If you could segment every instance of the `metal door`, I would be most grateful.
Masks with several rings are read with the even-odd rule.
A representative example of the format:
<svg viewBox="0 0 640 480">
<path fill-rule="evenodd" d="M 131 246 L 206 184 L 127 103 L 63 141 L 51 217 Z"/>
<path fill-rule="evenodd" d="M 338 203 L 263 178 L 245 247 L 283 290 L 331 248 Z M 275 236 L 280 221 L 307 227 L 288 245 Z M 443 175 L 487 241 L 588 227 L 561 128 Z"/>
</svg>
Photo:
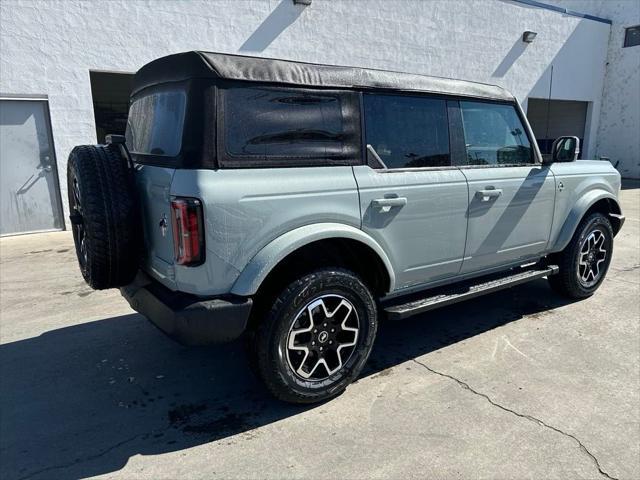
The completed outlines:
<svg viewBox="0 0 640 480">
<path fill-rule="evenodd" d="M 396 288 L 403 288 L 446 278 L 459 273 L 463 258 L 467 225 L 466 213 L 468 202 L 467 184 L 464 175 L 456 169 L 409 171 L 375 170 L 367 166 L 353 167 L 359 190 L 362 215 L 362 229 L 377 241 L 388 254 L 396 273 Z"/>
<path fill-rule="evenodd" d="M 555 195 L 555 178 L 547 166 L 530 165 L 517 167 L 471 168 L 462 170 L 467 178 L 469 187 L 468 227 L 465 257 L 461 273 L 469 273 L 513 263 L 522 262 L 538 257 L 546 250 L 553 218 Z"/>
<path fill-rule="evenodd" d="M 58 179 L 47 102 L 43 100 L 0 99 L 0 235 L 63 229 L 63 224 Z"/>
</svg>

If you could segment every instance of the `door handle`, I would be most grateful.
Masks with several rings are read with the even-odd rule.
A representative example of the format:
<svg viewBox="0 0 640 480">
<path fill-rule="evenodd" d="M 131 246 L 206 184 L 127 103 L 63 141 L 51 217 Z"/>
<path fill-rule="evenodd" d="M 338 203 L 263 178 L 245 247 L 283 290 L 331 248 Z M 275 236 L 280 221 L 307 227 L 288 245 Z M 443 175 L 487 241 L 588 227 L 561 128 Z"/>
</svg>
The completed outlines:
<svg viewBox="0 0 640 480">
<path fill-rule="evenodd" d="M 503 192 L 502 189 L 484 189 L 476 192 L 476 195 L 481 201 L 486 202 L 493 198 L 496 198 L 502 195 Z"/>
<path fill-rule="evenodd" d="M 407 204 L 407 197 L 391 197 L 389 198 L 375 199 L 371 201 L 371 205 L 375 208 L 381 208 L 384 212 L 388 212 L 392 207 L 401 207 Z"/>
</svg>

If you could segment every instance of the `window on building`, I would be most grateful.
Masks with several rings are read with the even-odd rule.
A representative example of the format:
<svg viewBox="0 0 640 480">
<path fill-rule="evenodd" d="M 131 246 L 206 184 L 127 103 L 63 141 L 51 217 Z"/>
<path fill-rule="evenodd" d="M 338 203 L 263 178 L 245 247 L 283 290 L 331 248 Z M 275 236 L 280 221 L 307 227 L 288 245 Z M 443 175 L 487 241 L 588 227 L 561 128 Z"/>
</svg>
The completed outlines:
<svg viewBox="0 0 640 480">
<path fill-rule="evenodd" d="M 319 91 L 314 92 L 291 89 L 238 87 L 226 89 L 223 94 L 223 112 L 224 148 L 232 161 L 268 161 L 286 166 L 295 164 L 295 159 L 327 161 L 358 157 L 355 108 L 350 108 L 349 93 Z"/>
<path fill-rule="evenodd" d="M 175 156 L 180 153 L 185 114 L 186 98 L 185 91 L 163 91 L 144 96 L 135 100 L 132 104 L 130 109 L 126 132 L 128 149 L 135 153 L 165 156 Z"/>
<path fill-rule="evenodd" d="M 629 47 L 636 46 L 640 45 L 640 25 L 629 27 L 625 29 L 625 34 L 624 43 L 623 47 Z"/>
<path fill-rule="evenodd" d="M 533 162 L 533 151 L 523 125 L 513 105 L 460 101 L 460 108 L 462 116 L 467 154 L 467 164 L 472 165 L 502 165 L 525 164 Z"/>
<path fill-rule="evenodd" d="M 450 156 L 446 104 L 444 100 L 425 97 L 369 94 L 364 96 L 364 107 L 366 138 L 366 143 L 372 146 L 387 168 L 412 168 L 446 166 L 450 165 Z"/>
</svg>

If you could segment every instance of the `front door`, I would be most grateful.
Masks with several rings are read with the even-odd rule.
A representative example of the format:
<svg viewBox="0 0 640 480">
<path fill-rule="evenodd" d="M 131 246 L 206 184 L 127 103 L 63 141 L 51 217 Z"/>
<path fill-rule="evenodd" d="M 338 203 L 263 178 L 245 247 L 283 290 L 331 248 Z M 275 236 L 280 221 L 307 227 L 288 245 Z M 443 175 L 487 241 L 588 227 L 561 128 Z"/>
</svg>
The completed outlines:
<svg viewBox="0 0 640 480">
<path fill-rule="evenodd" d="M 55 160 L 46 101 L 38 100 L 24 100 L 2 99 L 0 103 L 0 234 L 4 235 L 29 232 L 62 229 L 63 225 Z"/>
<path fill-rule="evenodd" d="M 518 262 L 523 263 L 544 253 L 549 239 L 553 216 L 555 196 L 555 179 L 549 168 L 536 163 L 530 140 L 514 105 L 487 102 L 460 101 L 459 105 L 466 147 L 466 164 L 460 167 L 467 179 L 469 188 L 468 221 L 468 234 L 462 273 L 469 273 Z"/>
<path fill-rule="evenodd" d="M 466 235 L 468 195 L 466 180 L 461 171 L 451 167 L 446 100 L 425 96 L 364 94 L 365 139 L 370 155 L 370 165 L 354 166 L 354 174 L 359 188 L 363 230 L 375 239 L 388 253 L 396 274 L 396 287 L 403 288 L 456 275 L 461 268 Z"/>
</svg>

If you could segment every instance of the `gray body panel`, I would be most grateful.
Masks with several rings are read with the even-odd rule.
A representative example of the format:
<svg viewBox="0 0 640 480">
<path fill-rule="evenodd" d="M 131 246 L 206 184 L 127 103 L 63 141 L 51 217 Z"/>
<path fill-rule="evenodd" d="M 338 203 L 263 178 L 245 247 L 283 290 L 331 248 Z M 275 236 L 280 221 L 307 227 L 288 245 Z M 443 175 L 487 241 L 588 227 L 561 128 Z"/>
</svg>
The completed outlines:
<svg viewBox="0 0 640 480">
<path fill-rule="evenodd" d="M 171 184 L 175 170 L 167 168 L 145 165 L 136 165 L 135 177 L 137 189 L 140 196 L 141 216 L 142 218 L 145 244 L 143 261 L 146 271 L 170 289 L 178 289 L 175 280 L 173 234 L 171 228 L 170 195 Z M 167 224 L 167 229 L 163 231 L 159 223 L 164 220 Z"/>
<path fill-rule="evenodd" d="M 391 259 L 396 276 L 396 288 L 402 288 L 455 275 L 460 271 L 464 252 L 467 223 L 466 214 L 468 199 L 468 191 L 464 175 L 457 169 L 430 169 L 407 171 L 375 170 L 367 166 L 358 166 L 353 168 L 360 193 L 360 205 L 363 217 L 362 229 L 381 245 Z M 388 209 L 376 207 L 372 201 L 390 197 L 407 198 L 406 205 Z"/>
<path fill-rule="evenodd" d="M 548 166 L 530 165 L 514 167 L 466 168 L 462 170 L 468 182 L 469 192 L 467 242 L 464 261 L 461 272 L 466 273 L 487 269 L 499 265 L 528 260 L 543 255 L 547 248 L 554 213 L 555 179 Z M 493 189 L 502 193 L 496 197 L 486 197 L 480 192 Z"/>
<path fill-rule="evenodd" d="M 550 243 L 548 250 L 552 252 L 562 251 L 569 242 L 580 221 L 589 208 L 600 200 L 608 199 L 618 204 L 617 200 L 621 185 L 621 178 L 619 172 L 607 161 L 580 160 L 573 162 L 552 164 L 551 168 L 559 188 L 556 196 L 553 225 L 552 224 Z"/>
<path fill-rule="evenodd" d="M 531 261 L 565 247 L 585 212 L 596 202 L 604 198 L 615 200 L 620 184 L 619 175 L 608 162 L 579 161 L 548 166 L 425 169 L 408 171 L 381 171 L 367 166 L 220 170 L 176 170 L 150 166 L 138 167 L 136 175 L 142 199 L 146 244 L 145 271 L 169 288 L 203 296 L 231 293 L 246 296 L 254 294 L 270 271 L 291 252 L 311 242 L 329 238 L 344 238 L 358 241 L 376 252 L 387 269 L 391 282 L 388 293 L 394 295 L 464 279 Z M 195 267 L 174 265 L 170 210 L 170 196 L 198 197 L 204 205 L 206 262 Z M 385 210 L 373 205 L 371 201 L 390 197 L 407 198 L 406 205 Z M 476 192 L 488 188 L 501 189 L 503 194 L 487 203 Z M 166 216 L 169 221 L 168 231 L 161 235 L 160 221 Z"/>
<path fill-rule="evenodd" d="M 329 222 L 350 226 L 356 229 L 360 228 L 360 214 L 357 189 L 351 167 L 320 167 L 316 168 L 213 170 L 176 170 L 171 187 L 171 195 L 177 196 L 196 197 L 202 200 L 204 208 L 206 259 L 205 263 L 197 267 L 175 266 L 174 281 L 178 290 L 200 295 L 213 295 L 229 293 L 235 281 L 256 254 L 273 240 L 302 226 Z M 171 242 L 169 236 L 161 239 L 157 240 L 167 243 Z M 156 211 L 156 224 L 160 219 L 161 213 Z"/>
</svg>

